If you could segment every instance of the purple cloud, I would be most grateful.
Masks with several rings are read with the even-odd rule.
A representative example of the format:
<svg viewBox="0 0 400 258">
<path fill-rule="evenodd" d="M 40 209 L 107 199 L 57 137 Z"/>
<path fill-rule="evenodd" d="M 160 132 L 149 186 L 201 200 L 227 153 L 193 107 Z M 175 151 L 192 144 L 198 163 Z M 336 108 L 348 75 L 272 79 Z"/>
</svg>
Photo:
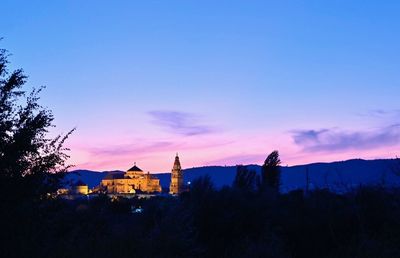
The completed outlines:
<svg viewBox="0 0 400 258">
<path fill-rule="evenodd" d="M 157 125 L 165 129 L 170 132 L 181 135 L 191 136 L 196 135 L 206 134 L 214 132 L 214 129 L 208 126 L 198 124 L 199 116 L 189 113 L 174 111 L 163 111 L 157 110 L 159 111 L 151 111 L 147 113 L 153 118 L 152 122 Z"/>
<path fill-rule="evenodd" d="M 365 113 L 360 113 L 357 115 L 364 117 L 369 117 L 380 118 L 389 117 L 396 118 L 400 117 L 400 109 L 385 110 L 383 109 L 374 109 L 369 111 Z"/>
<path fill-rule="evenodd" d="M 175 148 L 176 144 L 172 142 L 164 141 L 159 141 L 155 142 L 151 142 L 143 144 L 144 143 L 138 144 L 125 144 L 121 145 L 109 146 L 102 148 L 88 148 L 88 150 L 92 155 L 101 156 L 115 156 L 128 155 L 126 154 L 133 155 L 141 155 L 158 151 L 163 151 Z"/>
<path fill-rule="evenodd" d="M 350 132 L 333 129 L 309 130 L 297 130 L 292 132 L 292 136 L 295 143 L 306 151 L 313 152 L 336 151 L 351 150 L 349 149 L 360 150 L 378 148 L 388 146 L 392 146 L 400 143 L 400 124 L 395 124 L 387 127 L 372 131 L 360 131 Z"/>
</svg>

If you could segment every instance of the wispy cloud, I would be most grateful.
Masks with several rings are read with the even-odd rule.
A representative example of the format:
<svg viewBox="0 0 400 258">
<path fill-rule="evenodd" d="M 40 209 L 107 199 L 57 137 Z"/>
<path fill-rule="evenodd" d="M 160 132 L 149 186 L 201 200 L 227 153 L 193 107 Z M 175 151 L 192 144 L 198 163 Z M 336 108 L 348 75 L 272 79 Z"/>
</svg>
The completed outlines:
<svg viewBox="0 0 400 258">
<path fill-rule="evenodd" d="M 98 156 L 104 156 L 111 157 L 115 156 L 132 155 L 141 155 L 154 152 L 160 151 L 164 151 L 176 148 L 176 143 L 165 141 L 157 141 L 155 142 L 150 142 L 134 144 L 125 144 L 110 146 L 99 148 L 98 147 L 88 148 L 87 150 L 91 155 Z"/>
<path fill-rule="evenodd" d="M 344 131 L 336 129 L 306 130 L 298 130 L 292 131 L 292 136 L 295 144 L 302 147 L 304 151 L 315 152 L 352 150 L 364 150 L 396 145 L 400 143 L 400 124 L 393 124 L 393 125 L 382 128 L 378 130 L 366 131 Z"/>
<path fill-rule="evenodd" d="M 76 165 L 75 169 L 90 169 L 99 171 L 120 169 L 120 171 L 132 166 L 133 162 L 138 162 L 138 166 L 145 170 L 162 172 L 168 171 L 172 165 L 177 151 L 183 157 L 185 166 L 195 166 L 192 164 L 204 164 L 198 160 L 204 159 L 208 160 L 208 157 L 217 158 L 212 154 L 228 147 L 235 142 L 229 139 L 218 139 L 217 135 L 212 136 L 208 137 L 206 142 L 203 137 L 195 137 L 189 141 L 184 137 L 168 137 L 168 139 L 126 139 L 126 144 L 100 143 L 89 146 L 80 147 L 79 150 L 85 158 L 73 157 L 75 159 L 74 164 Z"/>
<path fill-rule="evenodd" d="M 189 136 L 207 134 L 214 132 L 215 130 L 209 126 L 200 124 L 199 120 L 199 116 L 194 114 L 182 112 L 174 111 L 167 111 L 158 110 L 154 111 L 147 112 L 152 118 L 152 122 L 157 125 L 163 128 L 169 132 L 181 135 Z"/>
<path fill-rule="evenodd" d="M 362 117 L 366 117 L 381 118 L 387 117 L 398 118 L 400 115 L 400 109 L 384 110 L 386 109 L 375 109 L 371 110 L 367 111 L 369 112 L 361 113 L 357 114 Z"/>
<path fill-rule="evenodd" d="M 133 143 L 95 146 L 82 148 L 81 150 L 89 157 L 84 161 L 76 162 L 77 168 L 104 170 L 108 170 L 123 169 L 132 165 L 134 161 L 141 161 L 140 164 L 145 164 L 147 168 L 155 160 L 149 160 L 149 156 L 153 158 L 161 153 L 166 153 L 171 152 L 173 156 L 174 150 L 179 150 L 179 143 L 160 140 L 161 141 L 133 141 Z"/>
</svg>

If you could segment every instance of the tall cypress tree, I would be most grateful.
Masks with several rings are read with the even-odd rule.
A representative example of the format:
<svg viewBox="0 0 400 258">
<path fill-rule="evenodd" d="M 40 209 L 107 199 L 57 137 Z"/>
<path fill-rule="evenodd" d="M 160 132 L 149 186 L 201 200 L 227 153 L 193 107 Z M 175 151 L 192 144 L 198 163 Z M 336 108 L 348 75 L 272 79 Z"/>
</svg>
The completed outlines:
<svg viewBox="0 0 400 258">
<path fill-rule="evenodd" d="M 264 190 L 269 189 L 274 191 L 279 192 L 280 187 L 281 183 L 281 177 L 280 179 L 281 174 L 280 167 L 281 161 L 279 157 L 279 152 L 275 150 L 270 154 L 269 154 L 264 163 L 262 166 L 261 173 L 261 190 Z"/>
</svg>

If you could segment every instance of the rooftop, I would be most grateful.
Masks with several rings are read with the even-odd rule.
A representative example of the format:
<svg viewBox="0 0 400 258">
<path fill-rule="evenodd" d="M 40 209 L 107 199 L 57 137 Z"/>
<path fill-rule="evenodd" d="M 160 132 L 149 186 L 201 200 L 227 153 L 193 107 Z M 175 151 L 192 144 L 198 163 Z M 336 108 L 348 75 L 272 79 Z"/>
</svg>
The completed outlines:
<svg viewBox="0 0 400 258">
<path fill-rule="evenodd" d="M 136 162 L 133 164 L 135 165 L 126 171 L 133 171 L 136 172 L 134 171 L 139 172 L 143 172 L 140 168 L 136 166 Z"/>
</svg>

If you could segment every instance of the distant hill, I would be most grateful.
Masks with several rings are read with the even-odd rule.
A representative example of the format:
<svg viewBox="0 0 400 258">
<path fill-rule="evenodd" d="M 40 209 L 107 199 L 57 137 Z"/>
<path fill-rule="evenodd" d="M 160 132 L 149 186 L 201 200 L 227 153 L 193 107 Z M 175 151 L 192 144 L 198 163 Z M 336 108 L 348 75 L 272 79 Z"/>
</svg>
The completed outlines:
<svg viewBox="0 0 400 258">
<path fill-rule="evenodd" d="M 299 188 L 304 188 L 306 184 L 306 169 L 309 173 L 310 187 L 315 188 L 329 187 L 338 191 L 346 190 L 346 188 L 359 185 L 384 183 L 391 186 L 396 185 L 400 185 L 400 176 L 396 176 L 393 172 L 393 167 L 399 164 L 393 159 L 370 160 L 354 159 L 345 161 L 326 163 L 315 163 L 304 165 L 286 167 L 282 167 L 282 190 L 287 191 Z M 184 176 L 185 182 L 192 181 L 197 178 L 208 174 L 217 187 L 221 187 L 225 185 L 231 185 L 234 179 L 236 171 L 236 166 L 208 166 L 206 167 L 200 167 L 184 169 Z M 75 181 L 79 179 L 86 183 L 91 187 L 98 186 L 103 177 L 108 173 L 114 173 L 122 171 L 107 171 L 101 172 L 86 170 L 77 170 L 69 172 L 65 179 L 67 183 Z M 161 186 L 168 189 L 170 181 L 170 173 L 159 173 L 155 174 L 160 180 Z M 261 169 L 259 165 L 247 165 L 259 174 Z"/>
<path fill-rule="evenodd" d="M 88 184 L 89 188 L 92 188 L 99 185 L 102 179 L 109 173 L 114 173 L 123 172 L 121 171 L 103 171 L 103 172 L 87 170 L 76 170 L 69 172 L 64 179 L 64 183 L 67 184 L 73 183 L 78 181 L 79 180 L 83 181 L 84 183 Z"/>
</svg>

